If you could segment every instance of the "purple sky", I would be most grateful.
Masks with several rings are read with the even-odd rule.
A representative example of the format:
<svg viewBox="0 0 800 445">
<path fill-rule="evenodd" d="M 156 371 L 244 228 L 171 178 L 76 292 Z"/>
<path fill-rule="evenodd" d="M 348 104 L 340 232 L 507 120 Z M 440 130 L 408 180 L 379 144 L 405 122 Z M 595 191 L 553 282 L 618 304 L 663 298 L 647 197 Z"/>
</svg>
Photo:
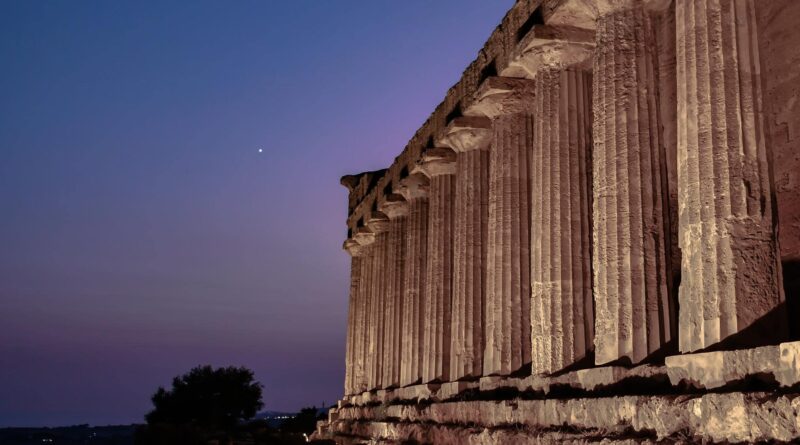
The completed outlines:
<svg viewBox="0 0 800 445">
<path fill-rule="evenodd" d="M 197 364 L 242 365 L 252 368 L 265 387 L 266 408 L 291 411 L 306 405 L 335 402 L 342 392 L 345 323 L 350 259 L 340 246 L 346 235 L 346 189 L 338 184 L 340 175 L 387 167 L 475 55 L 514 0 L 360 1 L 340 0 L 143 2 L 4 0 L 0 5 L 0 427 L 141 422 L 154 389 Z"/>
</svg>

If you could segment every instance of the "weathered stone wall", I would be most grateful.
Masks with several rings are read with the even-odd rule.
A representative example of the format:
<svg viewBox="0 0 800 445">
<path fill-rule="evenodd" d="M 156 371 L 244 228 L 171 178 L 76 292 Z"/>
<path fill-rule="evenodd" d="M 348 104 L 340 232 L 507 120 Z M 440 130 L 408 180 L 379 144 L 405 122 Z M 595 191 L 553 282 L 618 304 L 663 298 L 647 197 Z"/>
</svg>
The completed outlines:
<svg viewBox="0 0 800 445">
<path fill-rule="evenodd" d="M 800 439 L 800 345 L 786 340 L 800 337 L 800 157 L 794 143 L 800 127 L 800 2 L 787 0 L 520 0 L 509 12 L 463 76 L 388 169 L 344 177 L 341 182 L 350 189 L 347 249 L 352 257 L 346 352 L 345 397 L 316 434 L 339 442 L 516 443 L 703 441 L 749 442 Z"/>
</svg>

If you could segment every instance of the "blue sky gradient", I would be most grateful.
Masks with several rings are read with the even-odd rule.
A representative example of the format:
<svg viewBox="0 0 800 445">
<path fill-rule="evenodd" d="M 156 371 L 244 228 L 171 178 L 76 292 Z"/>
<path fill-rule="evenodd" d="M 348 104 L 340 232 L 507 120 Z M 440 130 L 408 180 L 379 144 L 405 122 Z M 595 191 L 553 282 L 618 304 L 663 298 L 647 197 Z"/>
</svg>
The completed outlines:
<svg viewBox="0 0 800 445">
<path fill-rule="evenodd" d="M 342 393 L 345 328 L 350 259 L 340 246 L 346 235 L 346 189 L 338 184 L 339 176 L 388 166 L 479 50 L 514 0 L 383 1 L 319 0 L 265 1 L 132 1 L 0 0 L 0 357 L 0 427 L 141 422 L 153 391 L 197 364 L 248 366 L 265 386 L 265 407 L 281 411 L 334 402 Z"/>
</svg>

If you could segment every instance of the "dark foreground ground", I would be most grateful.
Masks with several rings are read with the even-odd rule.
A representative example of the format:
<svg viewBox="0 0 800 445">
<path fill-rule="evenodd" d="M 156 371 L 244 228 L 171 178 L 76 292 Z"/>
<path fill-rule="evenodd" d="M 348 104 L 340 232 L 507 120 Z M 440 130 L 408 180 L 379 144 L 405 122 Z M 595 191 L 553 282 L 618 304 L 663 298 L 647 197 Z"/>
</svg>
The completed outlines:
<svg viewBox="0 0 800 445">
<path fill-rule="evenodd" d="M 134 445 L 134 435 L 137 425 L 129 425 L 94 427 L 86 425 L 78 425 L 74 426 L 50 428 L 0 428 L 0 445 L 89 445 Z"/>
<path fill-rule="evenodd" d="M 138 425 L 130 425 L 95 427 L 91 427 L 87 425 L 51 428 L 0 428 L 0 445 L 137 445 L 136 432 Z M 265 429 L 229 443 L 231 445 L 284 445 L 305 444 L 306 440 L 302 433 L 286 432 L 269 429 Z M 160 445 L 160 441 L 152 442 L 146 439 L 139 439 L 138 444 L 147 444 Z M 206 443 L 223 445 L 225 441 L 217 442 L 211 441 Z M 176 441 L 182 442 L 181 438 Z"/>
<path fill-rule="evenodd" d="M 290 445 L 307 443 L 305 434 L 310 435 L 315 428 L 316 421 L 326 415 L 327 409 L 310 408 L 294 414 L 274 412 L 259 413 L 256 419 L 240 425 L 234 431 L 226 433 L 188 426 L 181 427 L 158 425 L 148 428 L 144 425 L 95 426 L 79 425 L 65 427 L 17 428 L 0 428 L 0 445 L 238 445 Z"/>
</svg>

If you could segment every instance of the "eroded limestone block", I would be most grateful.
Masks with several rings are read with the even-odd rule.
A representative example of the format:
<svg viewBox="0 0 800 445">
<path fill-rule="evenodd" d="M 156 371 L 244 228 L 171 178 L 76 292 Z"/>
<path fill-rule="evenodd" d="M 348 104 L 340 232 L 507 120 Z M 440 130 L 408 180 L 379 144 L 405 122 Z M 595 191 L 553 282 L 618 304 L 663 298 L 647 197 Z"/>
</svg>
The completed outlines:
<svg viewBox="0 0 800 445">
<path fill-rule="evenodd" d="M 427 400 L 434 398 L 440 386 L 437 384 L 417 384 L 396 389 L 397 398 L 398 400 L 409 401 L 415 401 L 417 402 Z"/>
<path fill-rule="evenodd" d="M 443 383 L 436 394 L 437 399 L 442 400 L 447 400 L 455 397 L 465 391 L 476 389 L 480 386 L 478 381 L 453 381 L 451 382 Z"/>
<path fill-rule="evenodd" d="M 734 384 L 749 378 L 759 378 L 768 382 L 772 378 L 782 386 L 788 387 L 800 383 L 800 342 L 791 342 L 782 344 L 749 349 L 688 354 L 667 357 L 665 361 L 668 375 L 672 384 L 687 383 L 699 388 L 712 389 Z"/>
</svg>

